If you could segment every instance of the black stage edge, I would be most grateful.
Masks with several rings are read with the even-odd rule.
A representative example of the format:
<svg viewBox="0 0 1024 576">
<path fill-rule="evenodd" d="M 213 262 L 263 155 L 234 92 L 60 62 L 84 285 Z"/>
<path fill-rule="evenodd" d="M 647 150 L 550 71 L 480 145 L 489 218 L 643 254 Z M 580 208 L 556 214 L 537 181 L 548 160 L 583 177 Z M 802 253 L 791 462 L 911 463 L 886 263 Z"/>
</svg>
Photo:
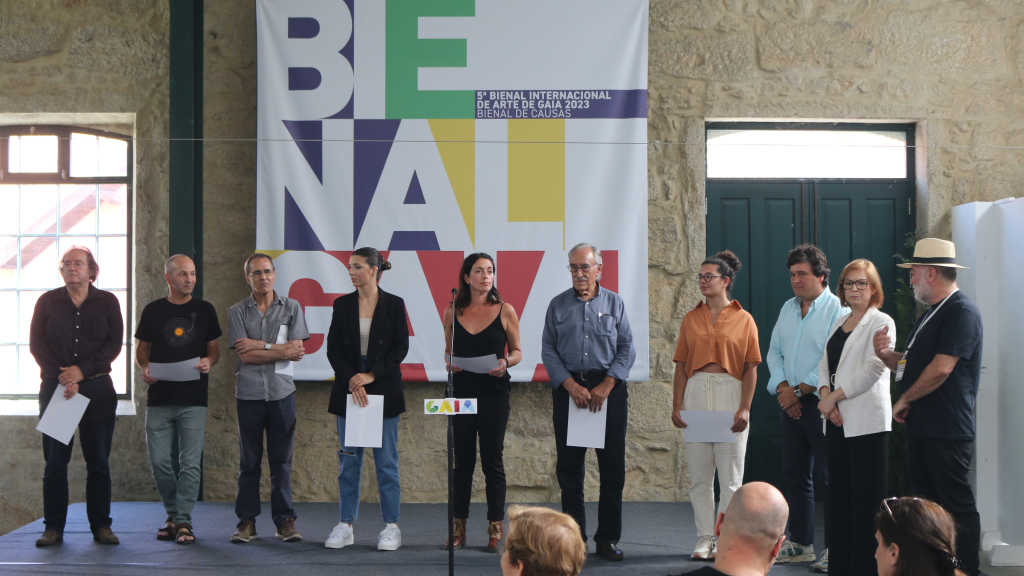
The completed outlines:
<svg viewBox="0 0 1024 576">
<path fill-rule="evenodd" d="M 377 504 L 361 504 L 359 518 L 355 523 L 355 544 L 340 550 L 325 549 L 324 542 L 339 519 L 337 503 L 295 503 L 297 526 L 305 540 L 287 544 L 275 539 L 268 503 L 263 504 L 264 513 L 256 519 L 259 539 L 247 544 L 229 543 L 237 521 L 233 503 L 199 502 L 192 518 L 198 542 L 188 547 L 155 540 L 155 532 L 166 517 L 160 503 L 113 503 L 113 529 L 120 539 L 120 546 L 103 546 L 92 542 L 83 503 L 70 505 L 64 543 L 48 548 L 35 548 L 34 543 L 43 530 L 42 519 L 0 537 L 0 574 L 7 576 L 27 574 L 104 574 L 119 575 L 242 574 L 249 576 L 292 574 L 299 576 L 332 575 L 444 575 L 448 573 L 448 554 L 443 548 L 447 533 L 447 504 L 401 504 L 402 547 L 393 553 L 376 551 L 377 535 L 384 527 Z M 608 562 L 595 555 L 593 542 L 582 574 L 663 575 L 692 571 L 706 564 L 688 560 L 697 540 L 690 503 L 628 502 L 624 504 L 623 539 L 619 544 L 626 557 L 625 562 Z M 455 551 L 456 572 L 460 575 L 501 575 L 499 556 L 484 551 L 487 541 L 486 505 L 473 503 L 467 529 L 467 548 Z M 772 575 L 812 574 L 810 564 L 778 565 L 771 570 Z M 596 529 L 597 503 L 587 503 L 587 514 Z M 822 541 L 820 510 L 817 543 Z M 545 504 L 556 509 L 558 504 Z"/>
</svg>

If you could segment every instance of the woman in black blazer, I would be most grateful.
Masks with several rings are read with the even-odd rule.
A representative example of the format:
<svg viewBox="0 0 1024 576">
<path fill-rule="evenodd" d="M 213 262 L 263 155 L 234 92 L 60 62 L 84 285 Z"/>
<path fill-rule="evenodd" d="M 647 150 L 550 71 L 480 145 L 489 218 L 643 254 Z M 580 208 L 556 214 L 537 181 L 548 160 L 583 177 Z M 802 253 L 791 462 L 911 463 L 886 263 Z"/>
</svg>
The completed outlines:
<svg viewBox="0 0 1024 576">
<path fill-rule="evenodd" d="M 401 492 L 398 468 L 397 433 L 399 417 L 405 410 L 405 405 L 400 364 L 408 352 L 409 338 L 404 301 L 399 297 L 379 289 L 377 285 L 382 272 L 392 267 L 374 248 L 360 248 L 350 256 L 349 275 L 356 292 L 336 298 L 333 308 L 333 316 L 327 340 L 327 356 L 336 374 L 328 411 L 336 415 L 339 440 L 339 494 L 340 522 L 334 529 L 324 545 L 328 548 L 341 548 L 353 543 L 353 524 L 358 514 L 361 468 L 364 448 L 345 446 L 345 430 L 347 397 L 351 392 L 355 406 L 365 407 L 369 404 L 367 395 L 382 395 L 384 404 L 382 448 L 373 448 L 382 516 L 386 525 L 378 540 L 378 550 L 396 550 L 401 544 L 401 533 L 398 526 Z"/>
</svg>

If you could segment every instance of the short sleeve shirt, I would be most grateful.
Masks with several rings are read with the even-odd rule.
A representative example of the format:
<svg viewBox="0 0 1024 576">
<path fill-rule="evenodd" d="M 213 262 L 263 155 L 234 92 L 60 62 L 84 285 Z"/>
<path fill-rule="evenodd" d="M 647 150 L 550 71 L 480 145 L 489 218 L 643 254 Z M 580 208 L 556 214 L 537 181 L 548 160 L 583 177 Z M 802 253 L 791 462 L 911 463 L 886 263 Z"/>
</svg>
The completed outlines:
<svg viewBox="0 0 1024 576">
<path fill-rule="evenodd" d="M 154 363 L 171 363 L 206 357 L 207 343 L 220 337 L 222 332 L 214 307 L 208 302 L 194 298 L 183 304 L 174 304 L 165 297 L 148 304 L 143 310 L 135 335 L 138 341 L 150 343 L 149 362 Z M 148 387 L 147 406 L 208 406 L 208 374 L 201 374 L 198 380 L 183 382 L 168 382 L 158 381 Z"/>
<path fill-rule="evenodd" d="M 728 372 L 732 377 L 742 380 L 745 364 L 749 362 L 757 364 L 761 363 L 762 359 L 759 347 L 757 327 L 752 316 L 742 308 L 738 301 L 733 300 L 720 314 L 716 322 L 712 324 L 710 311 L 704 302 L 699 303 L 696 307 L 685 315 L 681 325 L 674 362 L 685 362 L 685 370 L 687 378 L 692 377 L 693 373 L 710 363 L 716 363 Z"/>
<path fill-rule="evenodd" d="M 248 338 L 273 344 L 277 343 L 283 328 L 287 341 L 308 340 L 310 335 L 305 322 L 302 308 L 298 301 L 280 295 L 275 292 L 274 297 L 265 313 L 260 312 L 252 295 L 229 309 L 228 326 L 229 348 L 233 349 L 235 341 L 240 338 Z M 262 364 L 246 364 L 239 358 L 236 365 L 236 398 L 243 400 L 254 400 L 275 401 L 283 399 L 294 392 L 295 388 L 293 376 L 276 372 L 276 363 Z"/>
<path fill-rule="evenodd" d="M 906 352 L 906 366 L 900 384 L 904 392 L 916 383 L 924 370 L 939 353 L 959 358 L 951 374 L 935 391 L 913 402 L 906 420 L 906 433 L 910 435 L 955 440 L 970 440 L 976 438 L 975 407 L 979 384 L 982 358 L 983 330 L 980 309 L 960 291 L 950 295 L 941 307 L 933 306 L 919 318 L 907 339 L 908 345 L 913 339 L 913 344 Z"/>
</svg>

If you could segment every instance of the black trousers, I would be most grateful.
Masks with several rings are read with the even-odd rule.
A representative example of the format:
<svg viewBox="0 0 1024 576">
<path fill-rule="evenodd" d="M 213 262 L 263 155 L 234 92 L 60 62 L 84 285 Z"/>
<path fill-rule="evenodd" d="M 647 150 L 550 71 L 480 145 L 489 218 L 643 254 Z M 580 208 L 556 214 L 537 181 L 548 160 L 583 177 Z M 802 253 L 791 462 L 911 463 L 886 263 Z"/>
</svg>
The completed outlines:
<svg viewBox="0 0 1024 576">
<path fill-rule="evenodd" d="M 108 463 L 115 424 L 117 400 L 111 378 L 107 375 L 81 381 L 78 393 L 91 400 L 77 429 L 86 466 L 86 508 L 91 530 L 95 532 L 99 528 L 110 527 L 112 523 L 110 516 L 111 498 L 111 477 Z M 42 438 L 45 463 L 43 480 L 44 526 L 62 534 L 66 524 L 69 491 L 67 470 L 72 454 L 74 438 L 66 445 L 44 434 Z M 58 385 L 57 380 L 45 379 L 41 385 L 39 396 L 40 416 L 44 412 Z"/>
<path fill-rule="evenodd" d="M 845 438 L 843 429 L 827 422 L 828 462 L 829 466 L 831 513 L 826 522 L 826 529 L 830 530 L 831 538 L 829 549 L 829 576 L 854 576 L 877 575 L 875 528 L 874 520 L 883 499 L 887 497 L 888 485 L 889 432 L 882 432 L 849 438 Z"/>
<path fill-rule="evenodd" d="M 828 520 L 831 515 L 828 494 L 828 450 L 818 407 L 818 398 L 814 395 L 806 395 L 800 399 L 802 412 L 800 420 L 790 417 L 785 411 L 781 411 L 781 431 L 783 450 L 782 456 L 784 473 L 788 486 L 786 497 L 790 509 L 789 520 L 790 541 L 802 544 L 814 544 L 815 499 L 813 477 L 813 472 L 816 468 L 824 486 L 824 492 L 821 496 L 825 506 L 825 530 L 824 547 L 828 548 L 830 540 Z"/>
<path fill-rule="evenodd" d="M 240 456 L 240 466 L 237 483 L 237 493 L 235 507 L 236 515 L 240 520 L 253 519 L 260 514 L 260 483 L 264 432 L 266 436 L 267 454 L 270 472 L 271 511 L 275 525 L 279 526 L 287 518 L 297 518 L 292 506 L 290 477 L 293 451 L 293 440 L 296 423 L 295 393 L 276 401 L 250 400 L 236 399 Z"/>
<path fill-rule="evenodd" d="M 593 538 L 597 544 L 618 543 L 621 535 L 622 519 L 622 495 L 625 479 L 625 445 L 628 411 L 628 395 L 626 383 L 619 380 L 601 409 L 608 411 L 604 449 L 595 449 L 600 475 L 598 526 Z M 587 541 L 584 499 L 585 459 L 587 448 L 567 446 L 568 410 L 572 399 L 562 385 L 553 391 L 553 422 L 555 434 L 557 455 L 556 473 L 561 490 L 562 511 L 575 519 L 579 525 L 583 541 Z M 576 381 L 590 390 L 599 384 L 600 380 L 583 382 Z"/>
<path fill-rule="evenodd" d="M 485 490 L 488 507 L 487 516 L 488 521 L 503 521 L 506 492 L 506 479 L 503 461 L 503 446 L 510 410 L 510 393 L 506 391 L 497 395 L 477 396 L 477 415 L 454 416 L 454 516 L 458 518 L 468 518 L 472 489 L 473 474 L 476 466 L 477 440 L 478 436 L 481 468 L 485 479 Z"/>
<path fill-rule="evenodd" d="M 911 490 L 914 494 L 937 502 L 953 516 L 958 528 L 956 557 L 961 561 L 961 569 L 969 576 L 979 573 L 979 553 L 981 533 L 980 520 L 973 491 L 968 478 L 971 463 L 975 454 L 975 440 L 951 440 L 907 435 L 908 473 Z"/>
</svg>

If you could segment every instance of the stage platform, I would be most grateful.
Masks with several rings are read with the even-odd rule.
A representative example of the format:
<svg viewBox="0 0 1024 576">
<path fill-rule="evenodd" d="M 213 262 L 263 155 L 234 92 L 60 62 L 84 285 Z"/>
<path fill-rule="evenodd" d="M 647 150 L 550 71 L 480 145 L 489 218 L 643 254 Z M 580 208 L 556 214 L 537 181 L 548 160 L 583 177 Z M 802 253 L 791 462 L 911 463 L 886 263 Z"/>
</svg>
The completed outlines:
<svg viewBox="0 0 1024 576">
<path fill-rule="evenodd" d="M 197 542 L 189 547 L 155 540 L 155 531 L 165 516 L 159 503 L 113 503 L 113 529 L 122 543 L 118 546 L 103 546 L 93 543 L 82 503 L 70 506 L 64 542 L 49 548 L 35 548 L 34 541 L 43 531 L 42 519 L 0 537 L 0 572 L 6 576 L 33 574 L 124 575 L 169 576 L 173 574 L 243 574 L 247 576 L 314 576 L 324 574 L 361 576 L 400 574 L 439 576 L 447 574 L 447 552 L 440 548 L 446 537 L 446 504 L 402 504 L 403 547 L 396 552 L 377 552 L 377 533 L 383 528 L 377 504 L 363 504 L 355 528 L 355 545 L 339 550 L 324 549 L 323 543 L 338 520 L 337 503 L 296 503 L 297 525 L 305 539 L 295 544 L 276 541 L 267 503 L 263 504 L 264 513 L 256 520 L 259 539 L 247 544 L 230 544 L 236 522 L 232 503 L 198 503 L 193 515 Z M 668 575 L 688 572 L 705 564 L 688 560 L 696 539 L 690 503 L 625 503 L 623 538 L 619 545 L 627 557 L 624 562 L 610 563 L 594 555 L 594 543 L 582 574 Z M 500 576 L 499 556 L 485 552 L 485 504 L 472 504 L 467 548 L 456 551 L 456 574 Z M 810 565 L 775 565 L 772 575 L 811 574 Z M 588 503 L 588 518 L 596 523 L 597 505 Z M 985 569 L 990 574 L 1024 574 L 1024 568 L 997 572 Z"/>
</svg>

